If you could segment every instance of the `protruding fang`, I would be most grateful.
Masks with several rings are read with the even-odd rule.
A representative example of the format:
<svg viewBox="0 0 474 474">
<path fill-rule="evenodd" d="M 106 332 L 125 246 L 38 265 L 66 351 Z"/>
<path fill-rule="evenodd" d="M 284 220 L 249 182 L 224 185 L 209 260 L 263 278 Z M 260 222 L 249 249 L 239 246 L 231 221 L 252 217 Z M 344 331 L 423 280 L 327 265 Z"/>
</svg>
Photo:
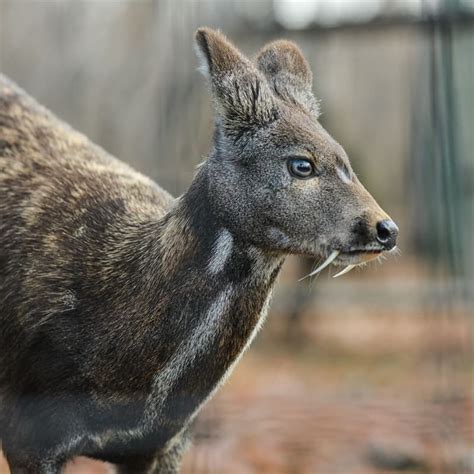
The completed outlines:
<svg viewBox="0 0 474 474">
<path fill-rule="evenodd" d="M 336 250 L 335 249 L 321 265 L 320 265 L 313 271 L 309 274 L 299 280 L 300 281 L 310 276 L 313 276 L 318 273 L 325 268 L 336 259 L 337 256 L 339 255 L 340 251 Z"/>
<path fill-rule="evenodd" d="M 352 270 L 356 265 L 348 265 L 348 266 L 343 269 L 343 270 L 339 272 L 335 275 L 334 274 L 333 278 L 336 278 L 345 274 Z"/>
</svg>

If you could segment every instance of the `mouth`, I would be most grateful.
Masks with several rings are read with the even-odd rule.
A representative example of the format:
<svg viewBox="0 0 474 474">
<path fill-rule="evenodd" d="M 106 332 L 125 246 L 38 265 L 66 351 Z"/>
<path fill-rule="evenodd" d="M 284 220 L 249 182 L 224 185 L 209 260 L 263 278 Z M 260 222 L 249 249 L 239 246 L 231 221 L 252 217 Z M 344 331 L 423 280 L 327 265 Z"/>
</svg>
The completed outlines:
<svg viewBox="0 0 474 474">
<path fill-rule="evenodd" d="M 381 248 L 372 248 L 368 249 L 353 249 L 346 251 L 335 251 L 338 252 L 336 259 L 334 261 L 334 265 L 340 265 L 355 264 L 364 263 L 378 257 L 387 250 Z"/>
<path fill-rule="evenodd" d="M 301 279 L 307 278 L 315 275 L 331 264 L 338 266 L 344 266 L 344 269 L 333 276 L 334 279 L 347 273 L 357 266 L 364 264 L 379 257 L 386 250 L 382 248 L 377 247 L 375 248 L 354 249 L 342 250 L 333 250 L 323 262 L 313 271 Z M 390 251 L 396 250 L 396 246 L 395 248 Z"/>
</svg>

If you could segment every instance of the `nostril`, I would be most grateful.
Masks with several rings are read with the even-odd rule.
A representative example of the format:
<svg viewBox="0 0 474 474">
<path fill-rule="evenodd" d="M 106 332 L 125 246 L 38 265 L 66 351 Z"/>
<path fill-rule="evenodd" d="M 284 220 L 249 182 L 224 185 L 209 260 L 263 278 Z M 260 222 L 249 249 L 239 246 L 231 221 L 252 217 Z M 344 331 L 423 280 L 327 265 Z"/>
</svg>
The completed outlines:
<svg viewBox="0 0 474 474">
<path fill-rule="evenodd" d="M 390 239 L 391 235 L 389 227 L 386 225 L 386 221 L 382 221 L 378 223 L 377 224 L 377 238 L 381 243 L 385 243 L 386 242 Z"/>
<path fill-rule="evenodd" d="M 396 224 L 391 220 L 384 220 L 378 222 L 376 226 L 377 234 L 377 240 L 383 245 L 387 248 L 391 248 L 395 246 L 397 236 L 399 230 Z"/>
</svg>

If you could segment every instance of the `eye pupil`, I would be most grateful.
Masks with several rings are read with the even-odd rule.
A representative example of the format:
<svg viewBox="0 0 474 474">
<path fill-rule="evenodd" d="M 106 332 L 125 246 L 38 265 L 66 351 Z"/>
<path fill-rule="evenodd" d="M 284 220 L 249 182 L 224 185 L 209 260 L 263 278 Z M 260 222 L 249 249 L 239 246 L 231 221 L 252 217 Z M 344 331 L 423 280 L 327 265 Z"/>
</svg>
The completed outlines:
<svg viewBox="0 0 474 474">
<path fill-rule="evenodd" d="M 302 159 L 290 159 L 289 162 L 289 170 L 292 175 L 298 178 L 306 178 L 310 177 L 314 175 L 314 167 L 312 163 L 308 160 Z"/>
</svg>

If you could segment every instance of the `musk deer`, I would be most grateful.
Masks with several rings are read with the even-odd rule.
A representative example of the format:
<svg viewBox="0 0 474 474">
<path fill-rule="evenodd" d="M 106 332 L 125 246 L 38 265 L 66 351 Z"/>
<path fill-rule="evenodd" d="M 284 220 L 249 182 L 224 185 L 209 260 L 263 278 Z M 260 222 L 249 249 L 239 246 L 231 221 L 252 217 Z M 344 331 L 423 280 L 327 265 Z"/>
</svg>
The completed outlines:
<svg viewBox="0 0 474 474">
<path fill-rule="evenodd" d="M 211 90 L 215 111 L 214 141 L 208 159 L 200 166 L 188 191 L 177 200 L 148 179 L 111 156 L 62 123 L 4 76 L 0 80 L 0 430 L 4 453 L 13 473 L 58 474 L 69 459 L 78 454 L 115 463 L 120 473 L 177 473 L 192 420 L 233 368 L 263 322 L 272 287 L 286 255 L 299 254 L 325 259 L 325 264 L 354 266 L 395 247 L 398 229 L 354 175 L 344 150 L 318 123 L 319 104 L 311 92 L 312 76 L 309 66 L 295 43 L 277 40 L 265 46 L 253 62 L 247 58 L 220 33 L 204 27 L 196 32 L 196 49 Z"/>
</svg>

